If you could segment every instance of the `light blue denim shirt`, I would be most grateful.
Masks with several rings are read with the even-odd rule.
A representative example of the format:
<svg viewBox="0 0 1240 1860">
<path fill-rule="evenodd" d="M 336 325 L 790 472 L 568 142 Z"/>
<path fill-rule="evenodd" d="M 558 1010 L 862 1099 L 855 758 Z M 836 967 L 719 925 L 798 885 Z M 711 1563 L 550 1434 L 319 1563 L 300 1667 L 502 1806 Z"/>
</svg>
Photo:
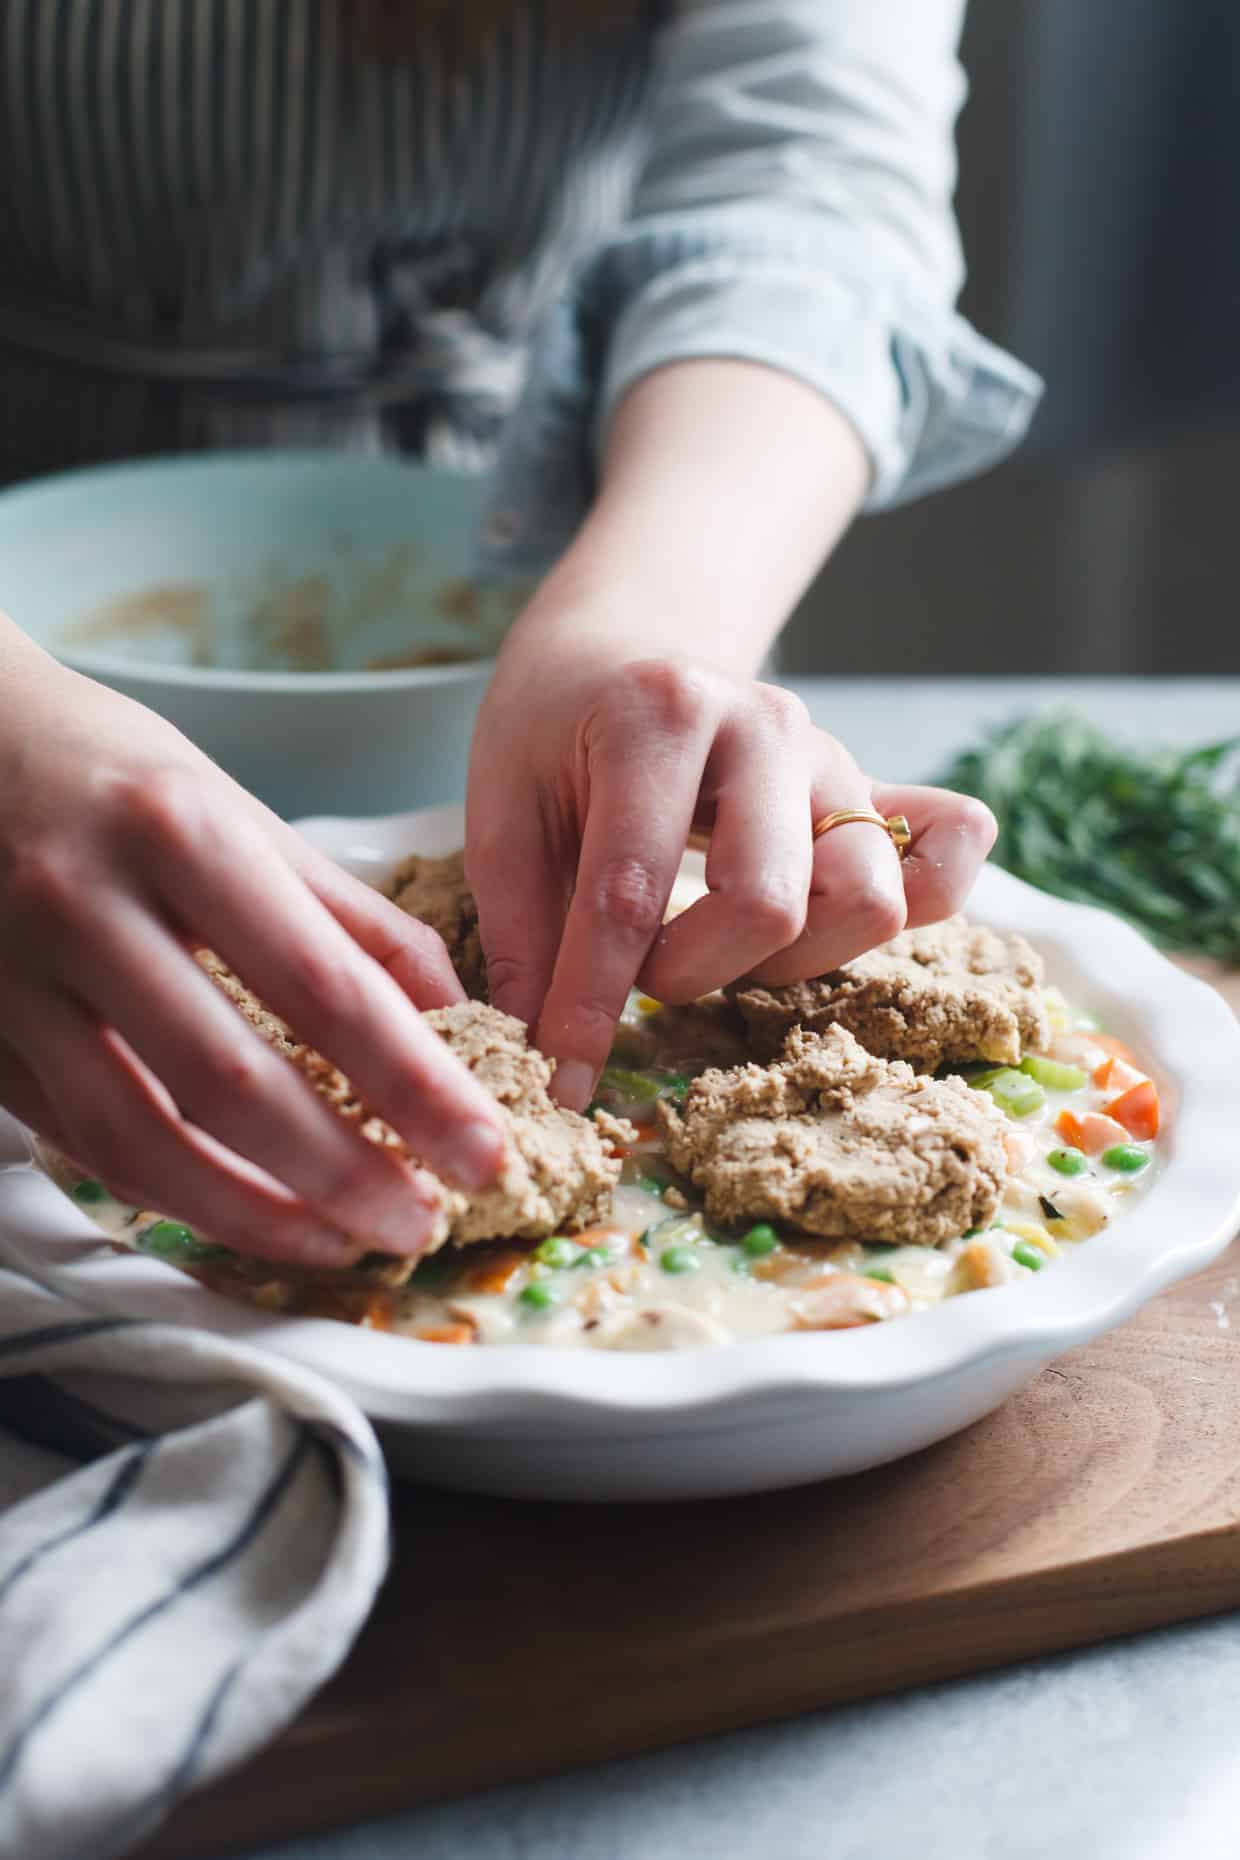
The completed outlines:
<svg viewBox="0 0 1240 1860">
<path fill-rule="evenodd" d="M 502 442 L 483 542 L 484 564 L 496 573 L 538 573 L 568 544 L 592 498 L 600 443 L 617 402 L 640 377 L 663 365 L 692 357 L 733 357 L 770 365 L 816 386 L 845 413 L 863 440 L 872 466 L 866 509 L 881 509 L 983 470 L 1019 443 L 1042 391 L 1036 375 L 977 334 L 953 309 L 965 274 L 951 200 L 956 174 L 953 128 L 966 88 L 956 53 L 965 0 L 683 0 L 662 38 L 645 162 L 626 218 L 582 259 L 537 336 L 526 386 Z"/>
</svg>

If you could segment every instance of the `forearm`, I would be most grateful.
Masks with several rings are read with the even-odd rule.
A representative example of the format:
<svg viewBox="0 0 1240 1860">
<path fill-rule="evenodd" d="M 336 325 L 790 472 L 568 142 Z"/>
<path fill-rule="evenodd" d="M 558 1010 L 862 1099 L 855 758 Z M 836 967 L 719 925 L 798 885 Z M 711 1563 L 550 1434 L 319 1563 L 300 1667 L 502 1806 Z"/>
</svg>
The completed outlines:
<svg viewBox="0 0 1240 1860">
<path fill-rule="evenodd" d="M 754 674 L 803 590 L 860 505 L 869 478 L 866 453 L 853 427 L 824 395 L 784 373 L 748 362 L 711 359 L 670 364 L 640 379 L 617 406 L 604 443 L 599 494 L 576 539 L 544 583 L 514 632 L 514 645 L 536 631 L 541 645 L 579 652 L 588 644 L 625 658 L 674 652 L 702 658 L 735 677 Z"/>
</svg>

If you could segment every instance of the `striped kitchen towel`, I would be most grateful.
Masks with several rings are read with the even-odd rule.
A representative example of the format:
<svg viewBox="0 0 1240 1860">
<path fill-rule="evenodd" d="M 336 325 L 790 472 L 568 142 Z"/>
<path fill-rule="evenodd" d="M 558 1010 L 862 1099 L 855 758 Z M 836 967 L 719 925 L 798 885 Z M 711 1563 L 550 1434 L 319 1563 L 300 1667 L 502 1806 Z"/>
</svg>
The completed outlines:
<svg viewBox="0 0 1240 1860">
<path fill-rule="evenodd" d="M 261 1352 L 199 1332 L 94 1313 L 19 1274 L 0 1267 L 0 1765 L 0 1855 L 5 1860 L 106 1860 L 130 1851 L 188 1791 L 234 1766 L 282 1728 L 340 1663 L 370 1608 L 388 1560 L 386 1472 L 372 1430 L 352 1401 L 313 1374 Z"/>
</svg>

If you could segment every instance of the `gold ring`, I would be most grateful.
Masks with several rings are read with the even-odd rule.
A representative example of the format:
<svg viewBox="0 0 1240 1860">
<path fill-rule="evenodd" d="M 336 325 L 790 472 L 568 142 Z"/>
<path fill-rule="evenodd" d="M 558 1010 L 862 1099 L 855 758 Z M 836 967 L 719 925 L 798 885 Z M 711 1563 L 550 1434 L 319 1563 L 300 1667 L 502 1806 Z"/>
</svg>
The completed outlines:
<svg viewBox="0 0 1240 1860">
<path fill-rule="evenodd" d="M 912 831 L 907 817 L 903 815 L 884 817 L 872 812 L 861 810 L 841 810 L 826 815 L 814 824 L 811 835 L 815 841 L 834 828 L 847 824 L 859 823 L 877 825 L 888 834 L 899 856 L 903 859 L 912 840 Z"/>
</svg>

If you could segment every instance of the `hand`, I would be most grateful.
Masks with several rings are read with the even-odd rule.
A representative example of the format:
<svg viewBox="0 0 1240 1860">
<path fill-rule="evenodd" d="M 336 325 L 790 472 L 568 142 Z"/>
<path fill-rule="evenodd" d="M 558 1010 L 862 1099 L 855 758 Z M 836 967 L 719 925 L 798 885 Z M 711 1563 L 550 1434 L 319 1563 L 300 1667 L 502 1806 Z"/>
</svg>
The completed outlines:
<svg viewBox="0 0 1240 1860">
<path fill-rule="evenodd" d="M 476 734 L 469 788 L 467 855 L 495 1003 L 537 1027 L 537 1043 L 559 1061 L 555 1090 L 563 1103 L 583 1106 L 609 1050 L 617 1018 L 634 981 L 658 1000 L 683 1003 L 747 973 L 774 986 L 821 974 L 911 925 L 933 922 L 960 908 L 995 837 L 993 816 L 973 799 L 929 788 L 875 786 L 836 739 L 815 728 L 800 700 L 779 687 L 727 677 L 703 664 L 672 657 L 630 659 L 583 627 L 577 650 L 562 636 L 556 651 L 538 630 L 517 628 L 506 646 Z M 709 831 L 708 895 L 665 927 L 662 919 L 689 831 Z M 889 838 L 870 824 L 843 825 L 813 842 L 812 823 L 845 807 L 908 815 L 914 839 L 903 867 Z"/>
<path fill-rule="evenodd" d="M 303 1262 L 341 1265 L 368 1247 L 414 1255 L 426 1244 L 436 1200 L 434 1186 L 420 1170 L 361 1139 L 278 1053 L 263 1043 L 206 977 L 191 952 L 209 945 L 304 1039 L 330 1057 L 422 1160 L 467 1188 L 493 1180 L 504 1144 L 493 1102 L 415 1011 L 462 998 L 440 940 L 376 893 L 333 866 L 157 717 L 40 655 L 0 627 L 0 766 L 0 1102 L 100 1177 L 128 1202 L 169 1212 L 236 1250 Z"/>
</svg>

